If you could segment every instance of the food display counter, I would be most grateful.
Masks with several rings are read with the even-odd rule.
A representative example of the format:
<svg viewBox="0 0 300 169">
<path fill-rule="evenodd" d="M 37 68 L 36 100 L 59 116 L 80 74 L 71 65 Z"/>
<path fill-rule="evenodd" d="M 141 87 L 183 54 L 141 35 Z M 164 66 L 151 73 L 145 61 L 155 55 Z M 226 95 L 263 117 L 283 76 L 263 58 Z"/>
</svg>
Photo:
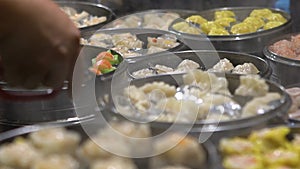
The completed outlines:
<svg viewBox="0 0 300 169">
<path fill-rule="evenodd" d="M 213 1 L 203 0 L 198 3 L 183 1 L 175 1 L 170 7 L 171 1 L 159 2 L 136 2 L 136 6 L 143 4 L 138 10 L 134 10 L 134 1 L 70 1 L 56 1 L 63 11 L 70 17 L 81 32 L 81 50 L 74 69 L 72 91 L 72 99 L 68 92 L 68 80 L 64 85 L 53 97 L 47 97 L 49 93 L 48 89 L 42 88 L 31 90 L 14 89 L 7 87 L 5 83 L 0 83 L 4 94 L 22 98 L 32 96 L 40 99 L 12 100 L 1 96 L 0 105 L 0 169 L 53 169 L 232 169 L 300 169 L 300 80 L 297 73 L 300 69 L 299 59 L 300 55 L 299 34 L 292 30 L 295 24 L 289 12 L 274 7 L 275 0 L 258 1 L 250 7 L 245 7 L 248 2 L 240 4 L 225 0 L 216 5 Z"/>
</svg>

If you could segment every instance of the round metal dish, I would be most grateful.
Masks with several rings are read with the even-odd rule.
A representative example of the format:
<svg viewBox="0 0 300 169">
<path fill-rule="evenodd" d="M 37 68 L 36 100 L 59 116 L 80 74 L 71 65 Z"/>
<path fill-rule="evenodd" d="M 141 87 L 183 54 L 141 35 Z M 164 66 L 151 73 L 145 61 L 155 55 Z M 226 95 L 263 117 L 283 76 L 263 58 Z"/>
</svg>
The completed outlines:
<svg viewBox="0 0 300 169">
<path fill-rule="evenodd" d="M 153 66 L 158 64 L 167 66 L 172 68 L 176 68 L 177 66 L 182 60 L 187 59 L 194 61 L 199 64 L 201 69 L 204 70 L 211 68 L 221 59 L 227 58 L 234 66 L 245 63 L 253 63 L 257 67 L 259 71 L 259 75 L 264 78 L 269 78 L 272 72 L 272 71 L 268 63 L 264 60 L 256 56 L 248 54 L 235 52 L 223 51 L 211 51 L 197 50 L 193 51 L 192 50 L 188 51 L 182 51 L 171 53 L 167 53 L 150 55 L 141 60 L 131 63 L 129 63 L 128 70 L 129 75 L 133 78 L 137 78 L 133 76 L 133 72 L 146 68 L 149 68 L 150 65 Z M 156 74 L 152 76 L 157 76 Z"/>
<path fill-rule="evenodd" d="M 88 31 L 96 30 L 100 28 L 107 23 L 108 23 L 116 18 L 116 16 L 114 12 L 109 8 L 100 4 L 92 3 L 88 2 L 72 1 L 61 1 L 59 0 L 55 2 L 62 7 L 70 7 L 75 9 L 79 12 L 85 11 L 94 16 L 99 16 L 97 17 L 106 16 L 107 18 L 107 20 L 105 22 L 86 27 L 80 28 L 80 30 L 82 33 Z"/>
<path fill-rule="evenodd" d="M 188 131 L 191 133 L 199 134 L 200 133 L 214 133 L 213 137 L 216 139 L 223 136 L 233 134 L 235 130 L 250 130 L 254 128 L 260 128 L 268 124 L 269 122 L 274 123 L 285 123 L 288 118 L 287 115 L 287 111 L 291 104 L 291 100 L 283 87 L 271 81 L 267 80 L 266 81 L 269 86 L 269 92 L 277 92 L 283 97 L 281 97 L 279 105 L 275 108 L 263 114 L 258 115 L 234 120 L 222 121 L 218 122 L 214 122 L 203 120 L 199 120 L 192 124 L 178 122 L 175 124 L 171 122 L 167 122 L 151 121 L 150 124 L 153 130 L 155 130 L 158 132 L 162 132 L 166 130 L 174 124 L 178 130 Z M 130 85 L 134 85 L 138 87 L 143 85 L 149 83 L 156 81 L 161 81 L 171 85 L 179 86 L 183 83 L 182 74 L 175 74 L 173 75 L 166 75 L 156 76 L 140 79 L 135 79 L 130 82 Z M 239 86 L 239 78 L 240 76 L 232 74 L 225 74 L 228 82 L 228 87 L 231 93 Z M 121 118 L 126 118 L 119 113 L 116 109 L 114 104 L 111 100 L 111 102 L 103 104 L 104 109 L 112 111 L 117 116 Z M 115 89 L 116 92 L 113 97 L 117 95 L 118 92 L 121 97 L 124 89 Z M 139 117 L 129 117 L 127 118 L 139 120 Z"/>
<path fill-rule="evenodd" d="M 141 23 L 139 23 L 139 25 L 131 28 L 147 28 L 145 27 L 144 26 L 144 16 L 148 14 L 155 14 L 159 16 L 161 16 L 168 13 L 175 13 L 184 18 L 195 13 L 197 13 L 197 11 L 189 10 L 171 9 L 157 9 L 153 10 L 148 10 L 135 13 L 131 14 L 118 18 L 115 20 L 103 26 L 103 28 L 121 28 L 119 25 L 124 22 L 124 20 L 128 19 L 128 18 L 136 16 L 137 17 L 141 19 Z M 168 30 L 168 25 L 167 24 L 165 29 L 161 27 L 157 29 Z"/>
<path fill-rule="evenodd" d="M 106 34 L 111 35 L 125 33 L 130 33 L 137 36 L 137 38 L 143 42 L 143 46 L 142 47 L 143 49 L 135 51 L 140 54 L 142 54 L 140 56 L 132 57 L 128 57 L 126 58 L 123 56 L 124 59 L 129 60 L 134 60 L 143 59 L 145 55 L 149 55 L 145 52 L 147 52 L 147 43 L 148 45 L 147 37 L 157 37 L 168 34 L 174 34 L 168 31 L 166 31 L 153 29 L 149 29 L 131 28 L 126 28 L 122 29 L 102 29 L 95 32 L 92 32 L 94 31 L 84 33 L 82 36 L 84 39 L 88 39 L 92 36 L 96 34 Z M 177 39 L 177 41 L 179 44 L 179 45 L 173 48 L 168 49 L 167 51 L 171 52 L 172 51 L 177 51 L 186 49 L 186 46 L 179 40 L 181 39 Z"/>
<path fill-rule="evenodd" d="M 216 50 L 234 51 L 255 54 L 259 56 L 263 56 L 262 52 L 264 45 L 268 43 L 272 39 L 278 36 L 291 32 L 292 28 L 292 23 L 291 16 L 287 13 L 281 10 L 269 8 L 271 11 L 279 13 L 287 19 L 286 23 L 278 27 L 271 29 L 257 32 L 253 33 L 238 35 L 218 36 L 196 35 L 189 34 L 185 33 L 181 33 L 173 29 L 172 26 L 174 24 L 183 21 L 183 19 L 176 20 L 170 25 L 169 30 L 176 33 L 184 39 L 185 44 L 193 49 L 204 49 L 199 45 L 198 47 L 197 43 L 204 41 L 209 41 L 212 43 Z M 230 7 L 226 8 L 220 8 L 203 11 L 196 13 L 209 20 L 213 20 L 214 14 L 215 11 L 224 10 L 230 10 L 234 12 L 238 18 L 236 20 L 243 20 L 249 15 L 252 10 L 257 9 L 261 9 L 261 7 Z"/>
<path fill-rule="evenodd" d="M 270 65 L 273 71 L 272 76 L 271 74 L 271 79 L 279 83 L 284 86 L 289 86 L 298 83 L 300 83 L 300 79 L 298 74 L 297 74 L 300 70 L 300 61 L 291 59 L 281 56 L 278 55 L 274 53 L 269 50 L 270 45 L 271 45 L 280 40 L 285 40 L 283 39 L 290 40 L 292 36 L 297 34 L 287 34 L 276 38 L 274 38 L 266 45 L 265 46 L 263 52 L 265 57 L 267 58 Z"/>
<path fill-rule="evenodd" d="M 0 134 L 0 147 L 2 144 L 6 144 L 11 142 L 18 137 L 22 137 L 25 138 L 31 133 L 43 130 L 52 128 L 63 127 L 71 131 L 73 131 L 77 133 L 81 136 L 81 143 L 82 143 L 87 140 L 90 139 L 90 135 L 87 134 L 85 130 L 86 128 L 82 127 L 83 124 L 92 128 L 93 128 L 96 132 L 95 127 L 100 127 L 98 126 L 98 122 L 93 120 L 94 119 L 86 119 L 80 122 L 75 122 L 53 123 L 44 123 L 33 125 L 26 126 L 18 128 L 13 129 Z M 209 169 L 216 169 L 216 162 L 215 164 L 217 157 L 217 150 L 215 146 L 212 142 L 208 140 L 208 141 L 202 143 L 202 145 L 206 153 L 207 159 L 205 166 L 206 167 L 202 166 L 201 167 Z M 150 167 L 149 165 L 150 157 L 148 158 L 133 158 L 134 163 L 136 164 L 138 168 L 143 169 L 149 169 Z M 105 125 L 101 126 L 105 128 Z M 99 131 L 102 128 L 98 128 Z M 96 134 L 98 133 L 93 133 Z"/>
<path fill-rule="evenodd" d="M 218 148 L 219 142 L 219 141 L 215 143 L 217 152 L 216 155 L 215 160 L 216 158 L 216 165 L 217 169 L 224 169 L 224 167 L 222 165 L 222 157 L 221 153 Z M 241 131 L 234 132 L 230 137 L 225 137 L 227 138 L 242 137 L 246 137 L 250 134 L 252 134 L 250 133 L 254 131 L 257 129 L 252 129 L 247 132 Z M 288 125 L 289 129 L 290 127 L 291 133 L 289 135 L 299 134 L 300 132 L 300 126 L 298 125 Z M 277 125 L 276 126 L 272 125 L 270 126 L 266 126 L 263 128 L 258 129 L 256 130 L 260 130 L 268 128 L 276 127 Z M 291 137 L 287 138 L 290 139 L 290 138 Z M 225 138 L 224 136 L 223 138 Z"/>
<path fill-rule="evenodd" d="M 22 101 L 10 100 L 0 97 L 0 123 L 11 126 L 19 126 L 38 123 L 45 122 L 51 122 L 55 121 L 59 122 L 74 121 L 79 121 L 80 119 L 86 117 L 78 117 L 75 111 L 75 109 L 82 111 L 88 111 L 89 105 L 74 106 L 73 101 L 71 98 L 71 91 L 68 90 L 68 82 L 65 82 L 65 85 L 61 89 L 58 94 L 50 98 L 45 99 L 33 100 Z M 88 46 L 84 46 L 81 51 L 80 57 L 77 57 L 85 63 L 82 66 L 84 74 L 85 81 L 89 81 L 91 76 L 96 76 L 87 69 L 92 65 L 91 59 L 97 56 L 101 52 L 106 51 L 109 49 Z M 23 89 L 18 89 L 10 88 L 4 84 L 0 84 L 9 93 L 16 94 L 23 93 L 29 95 L 35 96 L 35 95 L 47 93 L 48 89 L 27 90 Z M 97 77 L 102 84 L 113 76 L 113 72 L 106 74 Z"/>
</svg>

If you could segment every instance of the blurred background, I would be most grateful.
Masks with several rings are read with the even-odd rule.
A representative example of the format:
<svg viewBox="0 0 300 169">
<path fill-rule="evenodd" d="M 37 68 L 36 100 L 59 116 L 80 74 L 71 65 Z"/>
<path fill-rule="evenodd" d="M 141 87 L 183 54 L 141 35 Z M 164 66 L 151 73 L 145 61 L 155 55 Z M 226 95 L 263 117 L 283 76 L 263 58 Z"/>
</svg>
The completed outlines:
<svg viewBox="0 0 300 169">
<path fill-rule="evenodd" d="M 297 18 L 297 9 L 300 9 L 300 0 L 67 0 L 70 1 L 83 1 L 96 3 L 100 3 L 109 7 L 118 15 L 116 16 L 122 16 L 131 13 L 151 9 L 178 9 L 203 10 L 221 7 L 227 7 L 248 6 L 252 6 L 267 7 L 278 8 L 290 13 L 292 17 L 294 22 L 293 31 L 296 32 L 300 32 L 300 21 L 298 16 Z"/>
</svg>

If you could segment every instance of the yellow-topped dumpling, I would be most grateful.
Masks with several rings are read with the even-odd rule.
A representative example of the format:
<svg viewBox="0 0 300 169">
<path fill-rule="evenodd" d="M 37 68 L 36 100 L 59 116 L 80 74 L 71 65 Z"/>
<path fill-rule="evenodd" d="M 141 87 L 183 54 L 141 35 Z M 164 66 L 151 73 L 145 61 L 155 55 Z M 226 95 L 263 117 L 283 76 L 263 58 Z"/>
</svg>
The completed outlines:
<svg viewBox="0 0 300 169">
<path fill-rule="evenodd" d="M 237 137 L 236 138 L 226 139 L 222 139 L 220 142 L 219 147 L 222 154 L 230 155 L 239 154 L 247 154 L 256 153 L 257 151 L 257 149 L 254 143 L 249 140 L 245 138 L 241 138 Z"/>
<path fill-rule="evenodd" d="M 300 158 L 298 153 L 294 151 L 282 149 L 278 149 L 271 151 L 266 154 L 265 153 L 264 160 L 267 165 L 280 165 L 297 166 L 300 162 Z"/>
<path fill-rule="evenodd" d="M 263 164 L 263 161 L 261 157 L 256 155 L 249 154 L 245 154 L 243 155 L 239 155 L 227 156 L 223 161 L 223 167 L 226 169 L 266 169 Z"/>
<path fill-rule="evenodd" d="M 273 13 L 267 16 L 266 17 L 267 20 L 270 21 L 276 21 L 285 23 L 287 21 L 286 18 L 284 18 L 281 14 L 277 13 Z"/>
<path fill-rule="evenodd" d="M 231 17 L 223 17 L 225 18 L 220 18 L 215 20 L 215 24 L 216 23 L 224 27 L 229 27 L 231 23 L 237 22 L 236 21 L 236 19 Z"/>
<path fill-rule="evenodd" d="M 201 29 L 195 26 L 192 26 L 190 25 L 186 22 L 179 22 L 175 24 L 172 27 L 174 30 L 185 33 L 194 34 L 200 34 L 202 33 Z"/>
<path fill-rule="evenodd" d="M 246 17 L 248 18 L 244 19 L 243 23 L 244 23 L 254 26 L 257 31 L 258 29 L 263 27 L 265 24 L 264 20 L 258 17 Z"/>
<path fill-rule="evenodd" d="M 253 132 L 249 137 L 250 141 L 254 142 L 260 149 L 263 152 L 267 152 L 271 150 L 276 149 L 279 147 L 288 147 L 288 142 L 286 138 L 286 136 L 290 131 L 290 129 L 286 127 L 276 127 L 276 128 L 260 130 L 260 131 Z"/>
<path fill-rule="evenodd" d="M 255 17 L 265 18 L 269 15 L 273 13 L 272 12 L 270 9 L 265 8 L 263 9 L 257 9 L 253 10 L 250 14 L 250 16 Z"/>
<path fill-rule="evenodd" d="M 207 20 L 201 16 L 199 15 L 193 15 L 187 18 L 186 19 L 187 22 L 190 22 L 195 23 L 200 25 L 207 22 Z"/>
<path fill-rule="evenodd" d="M 263 29 L 266 30 L 278 27 L 284 24 L 284 22 L 276 21 L 269 21 L 271 22 L 267 22 L 264 26 Z"/>
<path fill-rule="evenodd" d="M 222 28 L 213 28 L 209 31 L 208 35 L 213 36 L 219 36 L 230 35 L 230 33 L 226 30 Z"/>
<path fill-rule="evenodd" d="M 186 22 L 179 22 L 175 24 L 172 26 L 173 29 L 178 31 L 189 28 L 190 27 L 188 23 Z"/>
<path fill-rule="evenodd" d="M 233 11 L 227 10 L 224 10 L 220 11 L 215 11 L 214 15 L 214 19 L 216 20 L 222 18 L 235 17 L 235 13 Z"/>
<path fill-rule="evenodd" d="M 222 26 L 212 21 L 210 21 L 205 23 L 201 25 L 200 26 L 201 30 L 205 33 L 208 34 L 209 33 L 211 29 L 224 29 Z"/>
<path fill-rule="evenodd" d="M 254 26 L 252 25 L 251 25 L 244 23 L 240 23 L 232 26 L 230 31 L 231 31 L 232 34 L 237 34 L 235 35 L 244 34 L 256 32 L 256 30 Z"/>
</svg>

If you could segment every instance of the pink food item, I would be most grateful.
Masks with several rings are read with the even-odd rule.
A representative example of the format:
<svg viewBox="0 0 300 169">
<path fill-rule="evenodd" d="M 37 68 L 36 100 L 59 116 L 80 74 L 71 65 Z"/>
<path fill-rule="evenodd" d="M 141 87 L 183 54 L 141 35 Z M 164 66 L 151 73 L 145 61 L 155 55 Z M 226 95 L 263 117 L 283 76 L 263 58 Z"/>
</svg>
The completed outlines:
<svg viewBox="0 0 300 169">
<path fill-rule="evenodd" d="M 292 36 L 290 41 L 285 39 L 283 40 L 281 40 L 275 43 L 269 47 L 269 50 L 276 54 L 280 56 L 286 57 L 291 59 L 300 60 L 300 34 L 299 35 L 293 36 Z"/>
<path fill-rule="evenodd" d="M 292 87 L 294 88 L 290 88 L 286 89 L 287 92 L 290 96 L 292 100 L 292 105 L 289 111 L 289 114 L 290 118 L 297 119 L 299 119 L 300 121 L 300 88 L 298 87 Z"/>
<path fill-rule="evenodd" d="M 294 51 L 295 51 L 297 55 L 300 55 L 300 33 L 299 35 L 293 36 L 291 37 L 292 47 Z"/>
</svg>

